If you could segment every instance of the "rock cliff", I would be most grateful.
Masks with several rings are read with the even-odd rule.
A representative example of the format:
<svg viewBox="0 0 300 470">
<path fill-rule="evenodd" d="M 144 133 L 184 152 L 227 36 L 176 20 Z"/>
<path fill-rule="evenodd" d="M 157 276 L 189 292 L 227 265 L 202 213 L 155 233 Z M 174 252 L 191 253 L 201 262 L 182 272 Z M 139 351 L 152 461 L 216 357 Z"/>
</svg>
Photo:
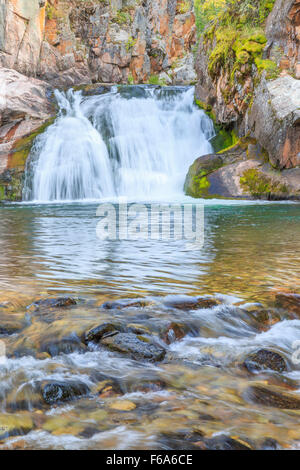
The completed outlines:
<svg viewBox="0 0 300 470">
<path fill-rule="evenodd" d="M 238 160 L 245 163 L 232 162 L 230 158 L 223 158 L 222 167 L 210 173 L 206 181 L 207 195 L 232 196 L 249 196 L 271 198 L 300 197 L 300 191 L 300 58 L 299 51 L 300 29 L 300 2 L 293 0 L 279 0 L 267 2 L 263 0 L 255 0 L 249 9 L 249 0 L 239 0 L 229 3 L 227 7 L 205 30 L 202 34 L 196 60 L 198 82 L 196 88 L 196 95 L 199 105 L 211 113 L 217 124 L 229 129 L 234 129 L 237 135 L 243 142 Z M 184 187 L 187 193 L 203 197 L 204 176 L 200 158 L 197 164 L 191 168 Z"/>
<path fill-rule="evenodd" d="M 170 0 L 55 0 L 0 0 L 0 64 L 4 67 L 16 70 L 25 75 L 37 77 L 57 86 L 71 86 L 75 84 L 98 82 L 125 83 L 129 81 L 138 83 L 156 79 L 168 83 L 188 84 L 196 79 L 194 71 L 192 49 L 196 40 L 195 18 L 192 1 Z"/>
</svg>

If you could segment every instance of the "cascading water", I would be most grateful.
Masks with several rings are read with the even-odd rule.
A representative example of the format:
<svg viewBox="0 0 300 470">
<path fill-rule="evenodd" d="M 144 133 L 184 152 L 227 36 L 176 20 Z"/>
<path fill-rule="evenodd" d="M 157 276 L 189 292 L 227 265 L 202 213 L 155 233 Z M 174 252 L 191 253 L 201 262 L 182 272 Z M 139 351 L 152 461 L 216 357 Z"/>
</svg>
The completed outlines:
<svg viewBox="0 0 300 470">
<path fill-rule="evenodd" d="M 114 86 L 104 94 L 87 96 L 69 89 L 68 93 L 55 92 L 60 111 L 57 121 L 37 138 L 27 164 L 24 192 L 24 200 L 50 201 L 98 199 L 120 196 L 133 197 L 137 199 L 169 198 L 182 192 L 184 178 L 191 163 L 198 157 L 211 151 L 210 139 L 215 135 L 212 121 L 194 104 L 194 89 L 177 87 L 163 88 L 141 86 L 133 87 L 126 86 L 118 88 Z"/>
</svg>

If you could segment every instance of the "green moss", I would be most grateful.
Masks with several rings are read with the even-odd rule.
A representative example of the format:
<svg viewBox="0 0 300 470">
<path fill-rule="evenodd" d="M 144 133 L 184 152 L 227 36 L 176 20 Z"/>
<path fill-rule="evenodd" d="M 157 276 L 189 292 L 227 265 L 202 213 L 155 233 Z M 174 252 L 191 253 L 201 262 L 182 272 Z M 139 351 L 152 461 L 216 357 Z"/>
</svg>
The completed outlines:
<svg viewBox="0 0 300 470">
<path fill-rule="evenodd" d="M 250 0 L 228 0 L 225 6 L 216 17 L 213 22 L 203 33 L 203 42 L 206 47 L 209 58 L 208 63 L 208 72 L 213 80 L 217 79 L 223 71 L 230 77 L 227 88 L 222 90 L 223 96 L 226 104 L 230 102 L 236 90 L 236 85 L 243 85 L 246 79 L 252 72 L 253 67 L 256 67 L 259 75 L 264 71 L 267 71 L 267 78 L 276 78 L 277 69 L 276 64 L 269 61 L 264 61 L 262 57 L 267 41 L 264 31 L 264 23 L 276 0 L 255 0 L 250 2 Z"/>
<path fill-rule="evenodd" d="M 45 131 L 47 127 L 53 123 L 56 117 L 53 117 L 48 120 L 40 127 L 35 131 L 29 135 L 17 141 L 12 150 L 9 160 L 9 168 L 24 168 L 34 140 L 37 136 Z"/>
<path fill-rule="evenodd" d="M 257 67 L 259 73 L 266 71 L 266 78 L 269 79 L 277 79 L 280 73 L 280 70 L 276 63 L 270 60 L 264 60 L 260 58 L 255 58 L 255 63 Z"/>
<path fill-rule="evenodd" d="M 161 78 L 157 75 L 151 75 L 148 80 L 148 84 L 162 86 L 166 86 L 166 83 L 165 79 L 159 79 Z"/>
<path fill-rule="evenodd" d="M 218 152 L 224 151 L 236 145 L 238 141 L 238 138 L 234 130 L 229 130 L 220 125 L 216 124 L 216 119 L 215 115 L 211 106 L 205 103 L 198 99 L 195 99 L 195 104 L 200 108 L 204 110 L 209 117 L 213 120 L 216 136 L 211 139 L 211 143 L 213 147 L 215 153 L 220 153 Z"/>
<path fill-rule="evenodd" d="M 242 188 L 244 192 L 250 193 L 253 197 L 258 198 L 272 199 L 288 192 L 288 188 L 283 184 L 279 182 L 274 180 L 256 169 L 247 169 L 243 174 L 243 175 L 240 179 L 240 183 Z"/>
<path fill-rule="evenodd" d="M 22 199 L 22 194 L 24 177 L 24 173 L 26 162 L 35 138 L 46 130 L 46 128 L 54 122 L 55 116 L 46 122 L 38 129 L 29 135 L 17 141 L 13 148 L 8 160 L 8 168 L 0 176 L 0 200 L 14 201 L 18 201 Z"/>
<path fill-rule="evenodd" d="M 187 193 L 187 195 L 189 195 L 196 198 L 207 197 L 208 195 L 210 184 L 209 179 L 208 181 L 207 176 L 204 171 L 196 175 L 192 178 L 192 182 L 189 189 Z"/>
<path fill-rule="evenodd" d="M 127 42 L 125 48 L 126 46 L 126 51 L 128 52 L 132 50 L 135 45 L 137 41 L 137 39 L 135 39 L 131 36 L 130 36 Z"/>
</svg>

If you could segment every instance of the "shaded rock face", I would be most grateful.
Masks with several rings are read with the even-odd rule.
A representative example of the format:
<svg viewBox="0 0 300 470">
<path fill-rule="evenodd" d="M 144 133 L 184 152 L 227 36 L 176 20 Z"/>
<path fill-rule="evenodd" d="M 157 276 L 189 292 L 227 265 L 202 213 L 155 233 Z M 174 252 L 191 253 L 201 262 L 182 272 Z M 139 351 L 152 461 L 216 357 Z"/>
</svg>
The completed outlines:
<svg viewBox="0 0 300 470">
<path fill-rule="evenodd" d="M 275 57 L 280 49 L 282 53 L 280 61 L 282 70 L 293 71 L 298 80 L 300 77 L 300 52 L 299 48 L 300 40 L 300 2 L 297 0 L 279 0 L 276 3 L 267 21 L 266 30 L 268 41 L 266 55 L 271 58 Z"/>
<path fill-rule="evenodd" d="M 121 0 L 117 2 L 92 0 L 85 1 L 77 0 L 48 0 L 44 1 L 34 0 L 10 0 L 5 2 L 1 0 L 0 41 L 0 64 L 4 67 L 13 68 L 27 75 L 40 77 L 57 86 L 71 86 L 75 84 L 97 82 L 126 83 L 129 78 L 137 82 L 147 81 L 151 75 L 166 72 L 172 82 L 174 69 L 174 80 L 182 84 L 195 79 L 193 72 L 193 57 L 190 53 L 195 41 L 195 19 L 192 10 L 192 1 L 187 12 L 180 7 L 181 3 L 176 0 L 149 0 L 143 1 Z"/>
<path fill-rule="evenodd" d="M 252 106 L 247 118 L 246 132 L 250 131 L 268 153 L 271 164 L 277 168 L 282 169 L 287 169 L 300 166 L 300 81 L 295 79 L 288 75 L 284 75 L 273 81 L 262 80 L 256 90 Z"/>
</svg>

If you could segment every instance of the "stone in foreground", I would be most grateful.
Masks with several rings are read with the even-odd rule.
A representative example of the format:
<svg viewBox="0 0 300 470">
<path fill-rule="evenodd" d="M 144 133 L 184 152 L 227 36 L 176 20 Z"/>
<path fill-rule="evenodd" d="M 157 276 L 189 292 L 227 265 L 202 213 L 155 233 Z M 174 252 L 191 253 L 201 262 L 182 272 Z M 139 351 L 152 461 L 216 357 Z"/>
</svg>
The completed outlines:
<svg viewBox="0 0 300 470">
<path fill-rule="evenodd" d="M 163 360 L 165 356 L 166 352 L 163 348 L 153 343 L 147 338 L 142 336 L 138 336 L 131 333 L 120 333 L 115 336 L 103 339 L 100 343 L 107 347 L 111 350 L 124 354 L 135 360 L 141 360 L 153 362 L 157 362 Z"/>
</svg>

